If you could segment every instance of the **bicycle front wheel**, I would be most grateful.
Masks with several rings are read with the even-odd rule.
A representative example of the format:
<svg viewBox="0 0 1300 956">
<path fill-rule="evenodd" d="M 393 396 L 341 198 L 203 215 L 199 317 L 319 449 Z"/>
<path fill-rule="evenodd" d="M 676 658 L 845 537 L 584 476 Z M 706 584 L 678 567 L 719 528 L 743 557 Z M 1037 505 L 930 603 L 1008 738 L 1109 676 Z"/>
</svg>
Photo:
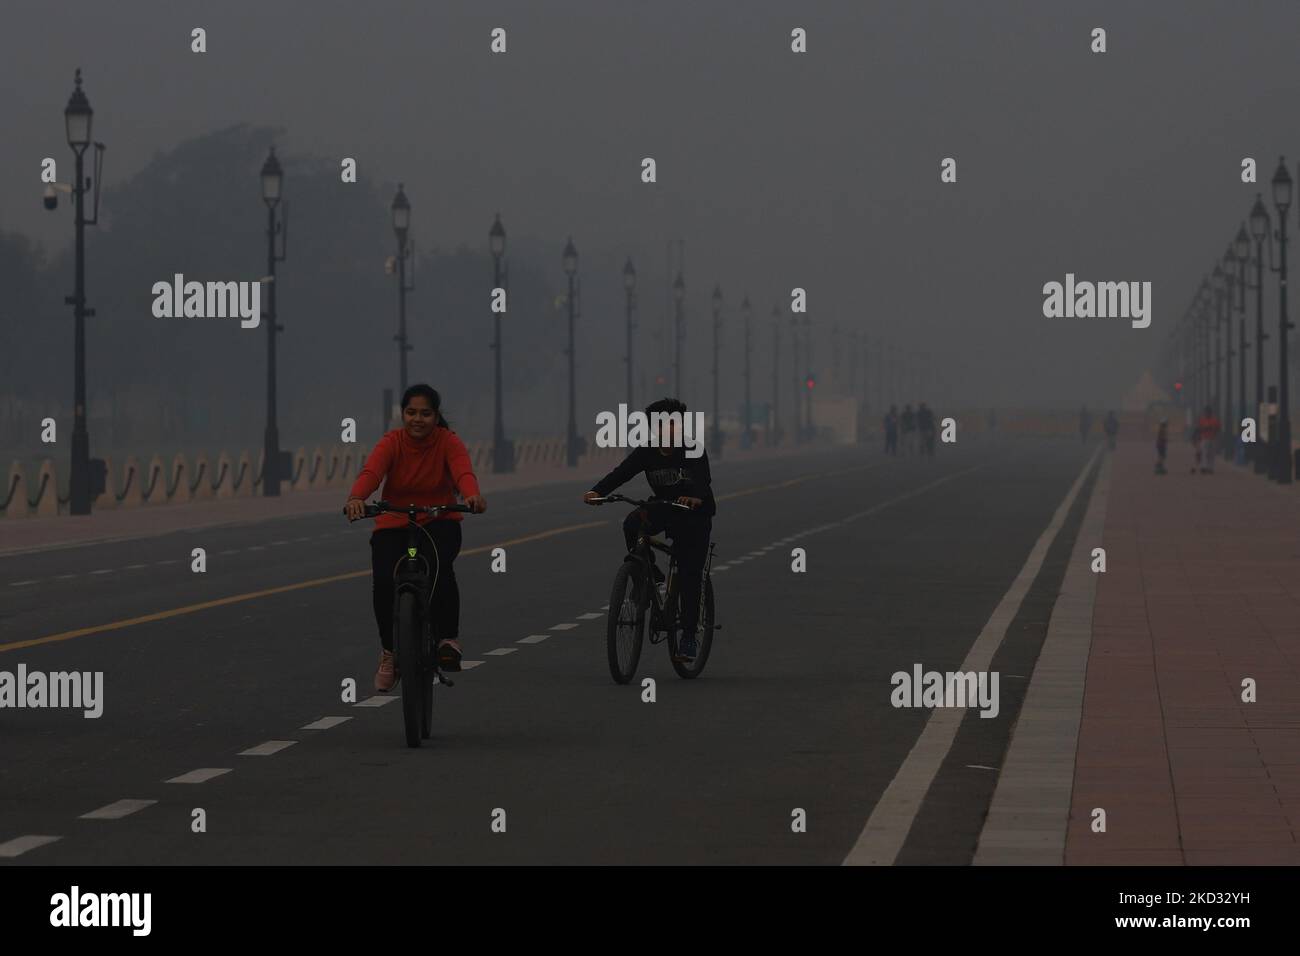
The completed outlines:
<svg viewBox="0 0 1300 956">
<path fill-rule="evenodd" d="M 409 590 L 399 594 L 395 626 L 394 644 L 401 683 L 402 706 L 406 740 L 408 747 L 415 748 L 420 746 L 421 736 L 421 721 L 427 687 L 422 650 L 422 636 L 417 604 L 417 595 Z"/>
<path fill-rule="evenodd" d="M 645 609 L 641 600 L 638 575 L 631 562 L 624 562 L 616 574 L 609 602 L 607 625 L 607 656 L 611 676 L 617 684 L 627 684 L 635 674 L 641 652 L 645 627 Z"/>
</svg>

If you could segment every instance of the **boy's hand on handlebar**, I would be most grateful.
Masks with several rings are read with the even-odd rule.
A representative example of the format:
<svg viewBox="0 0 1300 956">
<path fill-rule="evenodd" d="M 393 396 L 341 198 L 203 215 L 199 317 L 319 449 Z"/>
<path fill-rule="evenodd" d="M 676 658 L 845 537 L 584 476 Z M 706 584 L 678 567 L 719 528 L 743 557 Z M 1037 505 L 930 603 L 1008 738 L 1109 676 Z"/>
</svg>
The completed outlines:
<svg viewBox="0 0 1300 956">
<path fill-rule="evenodd" d="M 688 496 L 681 496 L 676 499 L 677 503 L 686 505 L 692 509 L 700 507 L 703 503 L 702 499 Z"/>
<path fill-rule="evenodd" d="M 361 498 L 349 498 L 345 507 L 345 512 L 349 521 L 355 521 L 365 517 L 366 504 Z"/>
<path fill-rule="evenodd" d="M 465 498 L 465 504 L 470 508 L 472 513 L 479 514 L 485 512 L 487 507 L 485 498 L 481 495 L 476 495 Z"/>
<path fill-rule="evenodd" d="M 602 503 L 597 500 L 601 497 L 595 490 L 584 493 L 583 501 L 588 504 L 596 505 Z"/>
</svg>

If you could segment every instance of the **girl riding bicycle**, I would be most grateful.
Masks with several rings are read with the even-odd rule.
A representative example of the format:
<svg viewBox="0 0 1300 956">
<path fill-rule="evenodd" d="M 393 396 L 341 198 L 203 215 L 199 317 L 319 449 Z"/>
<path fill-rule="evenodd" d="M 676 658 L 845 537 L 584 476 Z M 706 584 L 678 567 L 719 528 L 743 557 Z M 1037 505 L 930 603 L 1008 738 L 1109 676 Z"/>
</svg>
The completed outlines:
<svg viewBox="0 0 1300 956">
<path fill-rule="evenodd" d="M 402 398 L 403 427 L 385 433 L 370 454 L 351 489 L 345 511 L 350 521 L 365 517 L 365 501 L 383 482 L 385 499 L 396 505 L 424 505 L 454 504 L 458 493 L 475 514 L 487 510 L 465 446 L 440 413 L 440 394 L 425 383 L 408 387 Z M 453 512 L 435 518 L 423 517 L 420 553 L 429 562 L 430 576 L 434 581 L 432 596 L 434 631 L 439 636 L 438 665 L 444 671 L 461 671 L 461 648 L 458 640 L 459 596 L 453 565 L 462 543 L 461 515 Z M 379 693 L 391 690 L 399 676 L 396 672 L 393 653 L 394 569 L 405 553 L 406 518 L 403 514 L 383 514 L 376 518 L 376 528 L 371 537 L 373 581 L 373 607 L 383 649 L 373 684 Z"/>
</svg>

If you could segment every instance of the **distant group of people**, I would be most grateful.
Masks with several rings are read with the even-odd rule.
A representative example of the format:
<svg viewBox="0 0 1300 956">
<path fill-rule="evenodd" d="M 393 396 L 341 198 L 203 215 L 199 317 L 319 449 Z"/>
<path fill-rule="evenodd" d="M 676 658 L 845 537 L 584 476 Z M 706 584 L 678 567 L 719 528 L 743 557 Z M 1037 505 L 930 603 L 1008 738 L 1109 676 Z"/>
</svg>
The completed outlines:
<svg viewBox="0 0 1300 956">
<path fill-rule="evenodd" d="M 1211 406 L 1207 404 L 1201 415 L 1191 426 L 1189 436 L 1194 449 L 1194 461 L 1190 473 L 1212 474 L 1222 431 L 1222 424 Z M 1168 473 L 1166 465 L 1168 446 L 1168 418 L 1160 420 L 1157 433 L 1155 473 L 1160 476 Z M 1103 426 L 1110 449 L 1114 450 L 1118 429 L 1118 419 L 1112 410 L 1106 416 Z M 1093 419 L 1085 406 L 1080 412 L 1079 427 L 1081 440 L 1087 441 Z"/>
<path fill-rule="evenodd" d="M 901 440 L 902 453 L 906 456 L 919 455 L 934 456 L 936 419 L 933 412 L 925 402 L 920 402 L 915 410 L 910 403 L 905 405 L 900 415 L 897 405 L 891 405 L 884 418 L 885 454 L 898 455 Z"/>
</svg>

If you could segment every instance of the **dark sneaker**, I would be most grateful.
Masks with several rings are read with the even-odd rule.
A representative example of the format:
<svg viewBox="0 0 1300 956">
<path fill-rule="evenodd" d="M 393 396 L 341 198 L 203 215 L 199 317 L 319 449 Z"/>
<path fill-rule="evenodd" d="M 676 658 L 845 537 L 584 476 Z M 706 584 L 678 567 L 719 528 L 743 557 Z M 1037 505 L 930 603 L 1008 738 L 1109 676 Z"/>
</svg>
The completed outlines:
<svg viewBox="0 0 1300 956">
<path fill-rule="evenodd" d="M 698 652 L 698 648 L 696 639 L 694 635 L 689 635 L 681 638 L 678 643 L 678 651 L 674 659 L 679 662 L 686 663 L 694 661 Z"/>
<path fill-rule="evenodd" d="M 463 669 L 461 665 L 462 655 L 458 642 L 454 640 L 444 640 L 439 643 L 437 653 L 439 670 L 446 672 L 459 672 Z"/>
</svg>

